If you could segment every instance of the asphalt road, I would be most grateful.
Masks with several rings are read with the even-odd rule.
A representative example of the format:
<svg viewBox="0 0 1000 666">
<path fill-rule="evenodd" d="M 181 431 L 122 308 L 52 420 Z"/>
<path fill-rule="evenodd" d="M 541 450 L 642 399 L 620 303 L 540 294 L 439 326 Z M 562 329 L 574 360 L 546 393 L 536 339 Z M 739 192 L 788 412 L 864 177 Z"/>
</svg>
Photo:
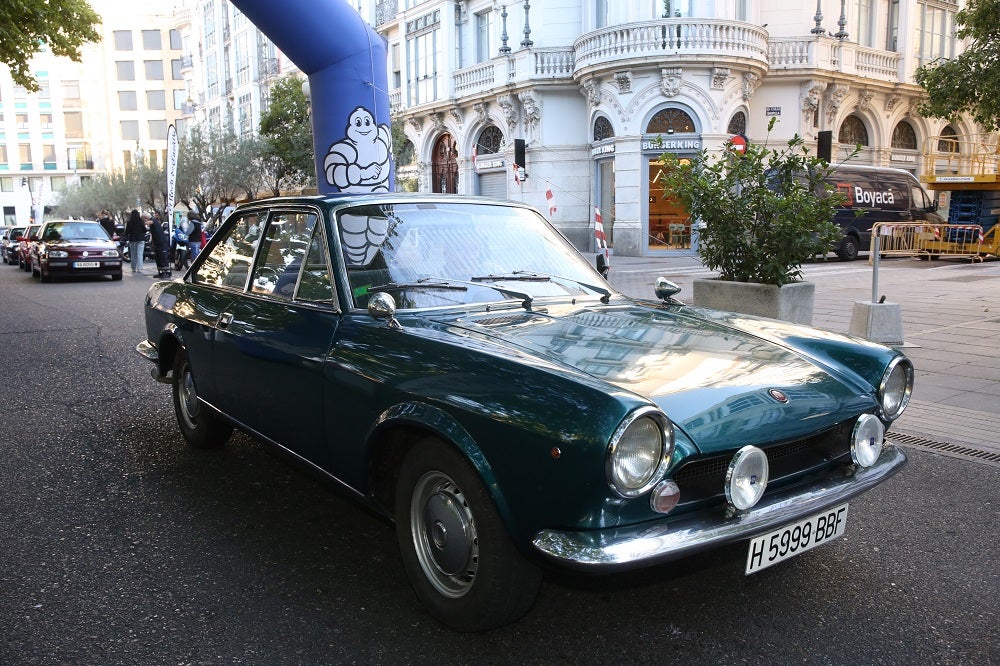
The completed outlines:
<svg viewBox="0 0 1000 666">
<path fill-rule="evenodd" d="M 908 466 L 888 483 L 851 503 L 846 536 L 750 577 L 744 577 L 745 547 L 737 546 L 650 571 L 595 579 L 549 574 L 534 609 L 519 623 L 484 635 L 456 635 L 427 618 L 406 585 L 391 528 L 319 482 L 294 470 L 247 437 L 238 435 L 223 450 L 199 451 L 185 447 L 173 419 L 168 387 L 153 382 L 133 347 L 143 334 L 142 301 L 151 277 L 126 274 L 123 281 L 41 283 L 15 268 L 0 264 L 0 413 L 4 425 L 0 477 L 0 664 L 275 664 L 406 663 L 953 664 L 1000 664 L 998 553 L 1000 468 L 912 449 Z"/>
</svg>

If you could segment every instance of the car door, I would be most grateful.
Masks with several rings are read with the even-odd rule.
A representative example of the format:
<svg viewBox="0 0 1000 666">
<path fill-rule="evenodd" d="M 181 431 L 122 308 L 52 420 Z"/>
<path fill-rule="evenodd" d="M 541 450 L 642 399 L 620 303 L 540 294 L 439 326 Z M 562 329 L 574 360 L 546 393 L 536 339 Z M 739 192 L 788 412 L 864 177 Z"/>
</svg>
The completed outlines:
<svg viewBox="0 0 1000 666">
<path fill-rule="evenodd" d="M 341 316 L 335 304 L 325 231 L 320 213 L 313 209 L 271 210 L 260 238 L 260 246 L 245 292 L 221 313 L 214 353 L 215 380 L 222 389 L 222 408 L 251 429 L 321 466 L 325 464 L 324 365 Z"/>
</svg>

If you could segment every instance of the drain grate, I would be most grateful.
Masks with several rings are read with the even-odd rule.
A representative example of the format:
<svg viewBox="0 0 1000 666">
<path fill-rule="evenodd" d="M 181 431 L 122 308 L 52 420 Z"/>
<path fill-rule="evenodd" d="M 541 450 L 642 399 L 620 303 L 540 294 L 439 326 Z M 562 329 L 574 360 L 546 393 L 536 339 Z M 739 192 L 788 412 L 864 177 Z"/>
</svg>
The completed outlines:
<svg viewBox="0 0 1000 666">
<path fill-rule="evenodd" d="M 918 448 L 949 456 L 982 463 L 996 467 L 1000 467 L 1000 453 L 996 453 L 972 448 L 967 446 L 938 442 L 914 436 L 897 433 L 888 433 L 886 438 L 897 444 Z"/>
</svg>

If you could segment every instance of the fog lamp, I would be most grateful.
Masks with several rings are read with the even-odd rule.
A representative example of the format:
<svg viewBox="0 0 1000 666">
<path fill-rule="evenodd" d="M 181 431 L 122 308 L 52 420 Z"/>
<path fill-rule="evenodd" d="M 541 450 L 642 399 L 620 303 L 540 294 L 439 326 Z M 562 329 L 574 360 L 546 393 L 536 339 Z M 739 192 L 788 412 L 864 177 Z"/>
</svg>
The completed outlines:
<svg viewBox="0 0 1000 666">
<path fill-rule="evenodd" d="M 870 467 L 880 456 L 883 446 L 885 431 L 881 420 L 872 414 L 863 414 L 855 424 L 852 437 L 851 455 L 854 462 L 862 467 Z"/>
<path fill-rule="evenodd" d="M 669 512 L 678 504 L 679 500 L 680 489 L 674 481 L 670 480 L 664 480 L 657 484 L 652 491 L 650 498 L 650 505 L 653 511 L 665 514 Z"/>
<path fill-rule="evenodd" d="M 728 467 L 726 475 L 725 488 L 726 499 L 735 509 L 744 510 L 753 507 L 759 500 L 766 489 L 769 473 L 769 466 L 766 454 L 760 449 L 754 446 L 749 445 L 743 447 L 735 454 Z"/>
</svg>

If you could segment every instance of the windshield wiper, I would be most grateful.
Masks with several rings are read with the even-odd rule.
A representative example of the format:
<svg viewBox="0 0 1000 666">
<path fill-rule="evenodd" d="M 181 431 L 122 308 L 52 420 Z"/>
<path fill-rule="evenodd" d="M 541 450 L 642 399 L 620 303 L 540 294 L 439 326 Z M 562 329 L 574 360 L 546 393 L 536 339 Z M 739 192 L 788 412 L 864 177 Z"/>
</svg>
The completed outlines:
<svg viewBox="0 0 1000 666">
<path fill-rule="evenodd" d="M 514 271 L 509 274 L 492 274 L 485 276 L 477 276 L 470 278 L 475 282 L 480 282 L 494 280 L 543 281 L 553 281 L 559 283 L 576 285 L 595 292 L 601 294 L 601 301 L 606 304 L 610 301 L 611 292 L 605 288 L 571 278 L 528 271 Z"/>
<path fill-rule="evenodd" d="M 411 282 L 398 283 L 394 282 L 376 286 L 369 287 L 368 292 L 381 291 L 398 291 L 408 289 L 436 289 L 467 290 L 469 286 L 478 287 L 487 287 L 504 295 L 522 299 L 521 306 L 530 311 L 533 297 L 523 292 L 489 284 L 482 284 L 472 281 L 427 277 Z"/>
</svg>

